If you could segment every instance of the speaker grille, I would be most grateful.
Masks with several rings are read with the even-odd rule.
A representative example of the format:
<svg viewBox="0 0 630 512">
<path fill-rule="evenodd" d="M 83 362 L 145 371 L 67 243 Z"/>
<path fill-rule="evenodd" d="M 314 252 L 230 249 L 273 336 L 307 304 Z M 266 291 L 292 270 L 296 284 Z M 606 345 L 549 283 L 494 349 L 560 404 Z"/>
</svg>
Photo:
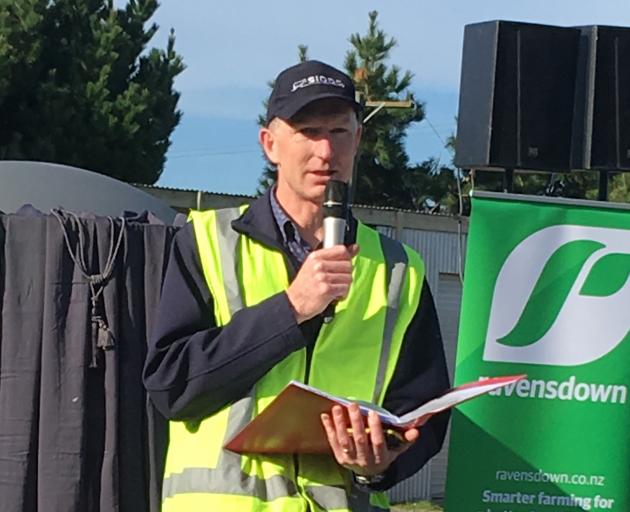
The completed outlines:
<svg viewBox="0 0 630 512">
<path fill-rule="evenodd" d="M 580 31 L 576 29 L 500 21 L 467 25 L 465 31 L 455 163 L 461 167 L 530 169 L 555 171 L 569 169 L 571 161 L 571 139 L 574 105 L 577 59 Z"/>
</svg>

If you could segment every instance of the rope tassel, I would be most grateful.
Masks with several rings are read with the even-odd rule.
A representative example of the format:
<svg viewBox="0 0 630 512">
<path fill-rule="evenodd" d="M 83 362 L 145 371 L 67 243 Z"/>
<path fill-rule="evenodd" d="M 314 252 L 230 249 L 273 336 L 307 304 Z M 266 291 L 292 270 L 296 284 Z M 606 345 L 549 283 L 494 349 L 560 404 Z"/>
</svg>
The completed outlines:
<svg viewBox="0 0 630 512">
<path fill-rule="evenodd" d="M 90 317 L 91 327 L 91 357 L 90 368 L 98 368 L 98 349 L 111 350 L 115 348 L 115 337 L 107 324 L 102 299 L 103 291 L 112 276 L 115 262 L 126 233 L 126 219 L 121 216 L 121 227 L 115 243 L 115 223 L 113 218 L 108 216 L 111 234 L 108 255 L 102 272 L 95 274 L 90 274 L 86 264 L 84 252 L 87 247 L 82 225 L 78 215 L 72 212 L 66 212 L 53 208 L 52 213 L 60 223 L 66 246 L 71 258 L 90 287 L 90 300 L 92 305 Z M 68 214 L 71 227 L 78 235 L 78 243 L 75 253 L 72 249 L 67 229 L 64 221 L 63 215 Z"/>
</svg>

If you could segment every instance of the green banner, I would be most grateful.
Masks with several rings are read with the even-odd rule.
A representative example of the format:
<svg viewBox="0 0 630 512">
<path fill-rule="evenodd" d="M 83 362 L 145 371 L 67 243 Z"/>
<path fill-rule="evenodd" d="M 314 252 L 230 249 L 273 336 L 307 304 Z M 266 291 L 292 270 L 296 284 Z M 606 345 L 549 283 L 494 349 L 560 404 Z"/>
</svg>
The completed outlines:
<svg viewBox="0 0 630 512">
<path fill-rule="evenodd" d="M 453 414 L 449 456 L 446 501 L 446 512 L 562 512 L 607 510 L 630 512 L 630 413 L 628 402 L 630 372 L 630 210 L 583 201 L 551 200 L 487 193 L 473 199 L 456 366 L 456 385 L 485 377 L 526 373 L 527 379 L 460 406 Z"/>
</svg>

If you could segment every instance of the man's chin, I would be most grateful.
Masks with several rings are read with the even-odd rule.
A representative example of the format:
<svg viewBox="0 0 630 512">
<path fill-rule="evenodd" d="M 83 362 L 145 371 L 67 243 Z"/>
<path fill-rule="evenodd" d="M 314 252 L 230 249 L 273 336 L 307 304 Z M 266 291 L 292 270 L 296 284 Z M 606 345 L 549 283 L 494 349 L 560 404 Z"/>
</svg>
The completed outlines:
<svg viewBox="0 0 630 512">
<path fill-rule="evenodd" d="M 313 186 L 309 193 L 309 199 L 314 202 L 321 204 L 323 203 L 325 194 L 326 184 L 321 185 Z"/>
</svg>

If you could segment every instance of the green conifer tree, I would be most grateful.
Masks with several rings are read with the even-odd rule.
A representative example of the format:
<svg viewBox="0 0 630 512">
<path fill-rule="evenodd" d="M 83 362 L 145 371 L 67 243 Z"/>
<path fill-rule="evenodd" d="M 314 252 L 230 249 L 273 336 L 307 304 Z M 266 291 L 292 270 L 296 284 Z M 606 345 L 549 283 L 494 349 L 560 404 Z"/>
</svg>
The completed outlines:
<svg viewBox="0 0 630 512">
<path fill-rule="evenodd" d="M 386 62 L 397 43 L 393 37 L 388 37 L 378 26 L 378 13 L 373 11 L 369 13 L 369 24 L 367 33 L 363 36 L 357 33 L 350 36 L 351 49 L 346 53 L 345 66 L 348 73 L 354 78 L 355 84 L 364 101 L 384 101 L 411 100 L 416 107 L 412 109 L 381 109 L 364 125 L 362 141 L 358 161 L 355 203 L 413 208 L 414 198 L 406 180 L 409 170 L 409 161 L 404 145 L 407 130 L 412 123 L 421 121 L 424 117 L 424 105 L 418 101 L 410 90 L 413 75 L 408 71 L 403 73 L 398 66 L 388 66 Z M 371 114 L 368 108 L 366 115 Z"/>
<path fill-rule="evenodd" d="M 146 47 L 159 28 L 153 23 L 145 27 L 159 6 L 157 0 L 129 0 L 123 8 L 114 8 L 112 0 L 0 0 L 0 159 L 35 160 L 73 165 L 127 181 L 149 184 L 156 183 L 163 169 L 170 136 L 182 116 L 177 109 L 179 94 L 173 90 L 173 80 L 184 68 L 181 57 L 174 51 L 174 34 L 172 30 L 165 50 Z"/>
</svg>

